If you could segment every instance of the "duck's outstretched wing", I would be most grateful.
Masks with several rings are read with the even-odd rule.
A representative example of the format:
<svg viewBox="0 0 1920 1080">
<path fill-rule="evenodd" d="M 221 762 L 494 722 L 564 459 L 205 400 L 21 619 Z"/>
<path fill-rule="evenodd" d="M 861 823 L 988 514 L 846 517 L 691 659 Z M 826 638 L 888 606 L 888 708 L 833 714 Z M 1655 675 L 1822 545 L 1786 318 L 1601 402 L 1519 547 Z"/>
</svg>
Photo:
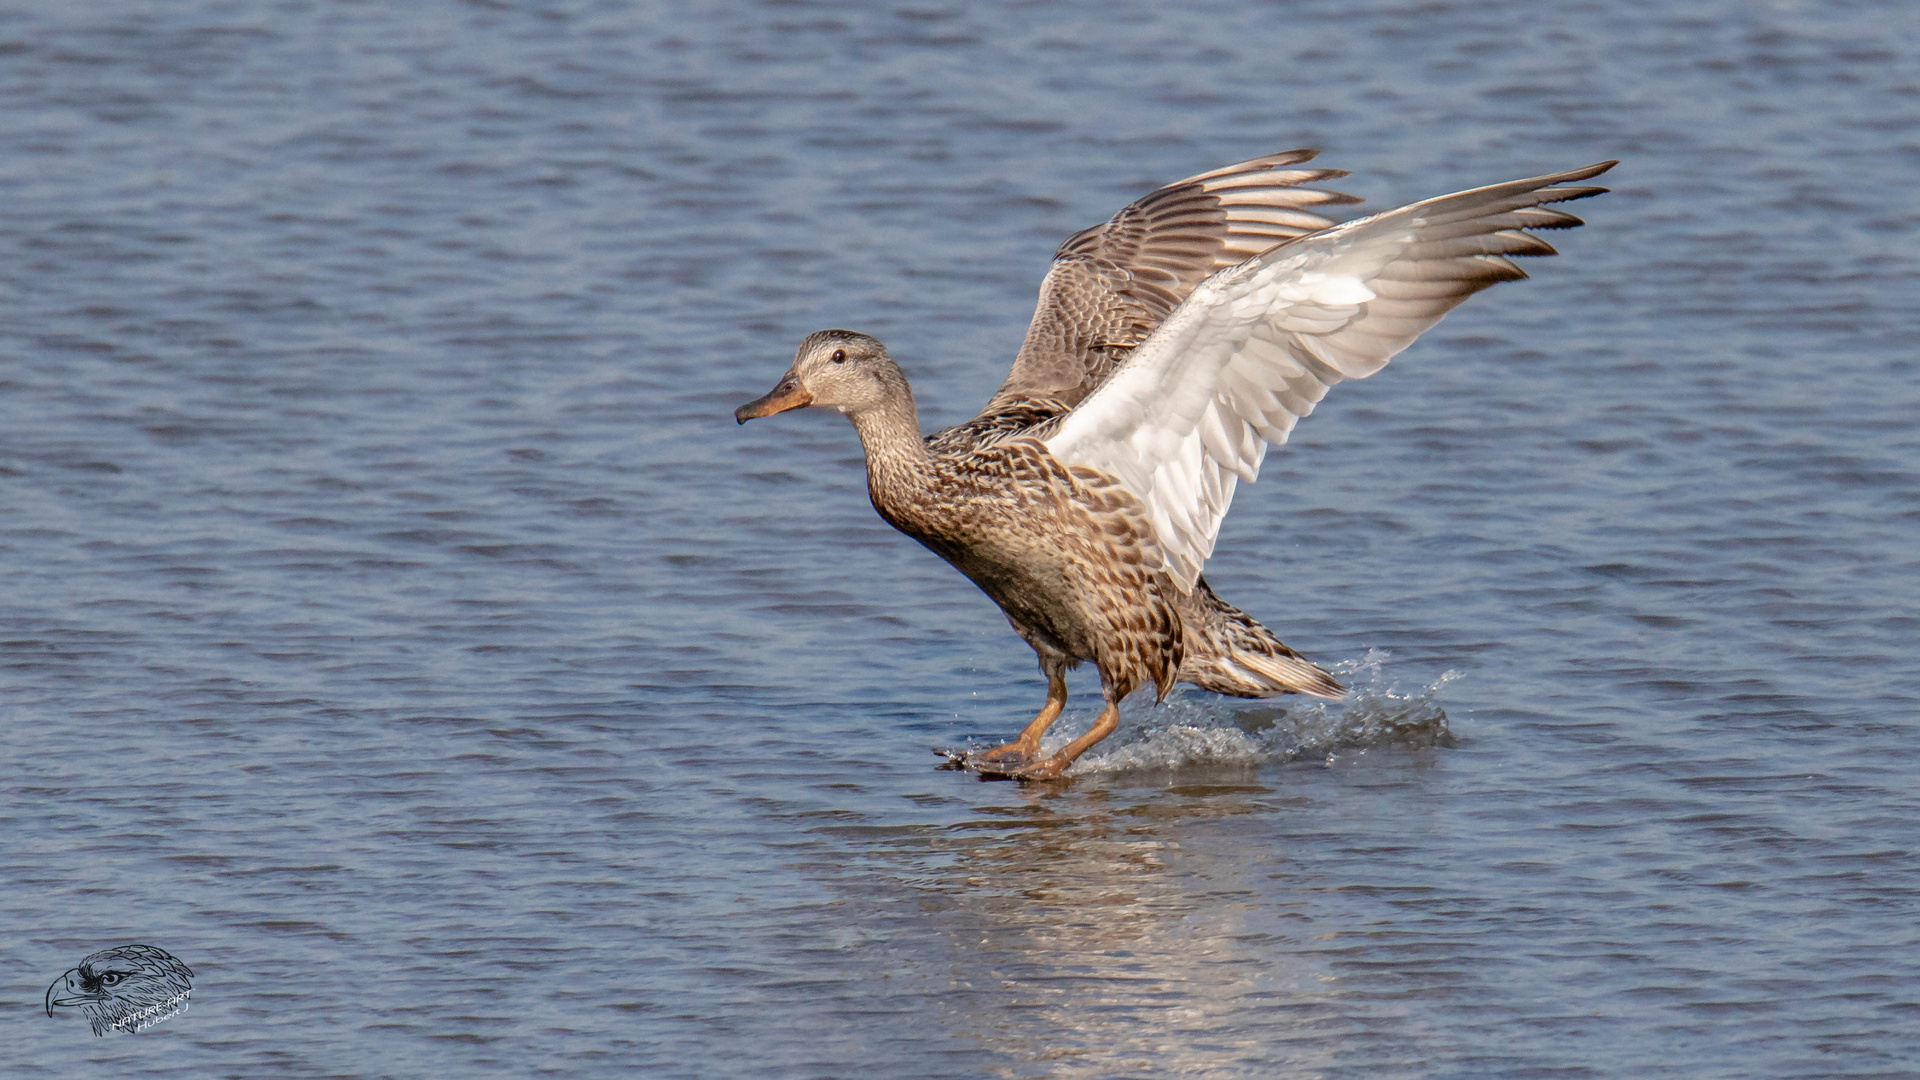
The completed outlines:
<svg viewBox="0 0 1920 1080">
<path fill-rule="evenodd" d="M 1336 223 L 1306 208 L 1360 201 L 1351 195 L 1299 186 L 1348 175 L 1340 170 L 1293 168 L 1316 157 L 1317 151 L 1303 149 L 1268 155 L 1187 178 L 1152 192 L 1118 212 L 1111 220 L 1073 235 L 1060 246 L 1041 290 L 1037 309 L 1013 368 L 986 411 L 1020 398 L 1043 398 L 1072 407 L 1105 380 L 1130 346 L 1138 345 L 1204 280 L 1222 268 L 1238 265 L 1284 242 Z"/>
<path fill-rule="evenodd" d="M 1575 227 L 1581 219 L 1543 205 L 1597 195 L 1605 188 L 1561 186 L 1600 174 L 1616 163 L 1604 164 L 1441 196 L 1305 236 L 1204 281 L 1044 442 L 1057 460 L 1109 472 L 1146 502 L 1172 576 L 1189 590 L 1210 553 L 1238 479 L 1254 480 L 1268 444 L 1280 444 L 1335 382 L 1372 375 L 1467 296 L 1494 284 L 1527 276 L 1506 256 L 1555 254 L 1551 245 L 1524 230 Z"/>
</svg>

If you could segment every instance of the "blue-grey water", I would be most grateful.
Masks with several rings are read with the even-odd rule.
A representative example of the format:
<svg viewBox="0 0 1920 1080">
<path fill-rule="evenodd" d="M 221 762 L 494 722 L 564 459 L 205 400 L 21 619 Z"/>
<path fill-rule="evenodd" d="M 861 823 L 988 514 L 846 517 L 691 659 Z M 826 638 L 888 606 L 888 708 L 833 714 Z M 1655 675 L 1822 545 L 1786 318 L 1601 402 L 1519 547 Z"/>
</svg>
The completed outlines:
<svg viewBox="0 0 1920 1080">
<path fill-rule="evenodd" d="M 967 4 L 96 1 L 0 9 L 0 718 L 0 955 L 9 1064 L 22 1075 L 182 1077 L 1909 1077 L 1920 1071 L 1920 440 L 1919 436 L 1920 24 L 1904 2 Z M 930 749 L 1010 736 L 1042 698 L 1033 657 L 983 595 L 872 514 L 851 428 L 828 413 L 734 426 L 729 409 L 770 387 L 807 331 L 845 325 L 880 335 L 910 370 L 930 426 L 970 416 L 1006 370 L 1054 244 L 1161 182 L 1291 146 L 1319 146 L 1370 208 L 1614 157 L 1624 160 L 1533 278 L 1478 296 L 1372 381 L 1340 386 L 1236 502 L 1209 573 L 1219 590 L 1363 688 L 1347 705 L 1237 702 L 1187 690 L 1159 711 L 1141 701 L 1070 786 L 1029 788 L 940 771 Z M 42 1015 L 44 987 L 88 952 L 131 941 L 167 948 L 197 972 L 191 1010 L 139 1035 L 95 1039 L 73 1009 Z M 1089 723 L 1098 683 L 1083 670 L 1066 728 Z"/>
</svg>

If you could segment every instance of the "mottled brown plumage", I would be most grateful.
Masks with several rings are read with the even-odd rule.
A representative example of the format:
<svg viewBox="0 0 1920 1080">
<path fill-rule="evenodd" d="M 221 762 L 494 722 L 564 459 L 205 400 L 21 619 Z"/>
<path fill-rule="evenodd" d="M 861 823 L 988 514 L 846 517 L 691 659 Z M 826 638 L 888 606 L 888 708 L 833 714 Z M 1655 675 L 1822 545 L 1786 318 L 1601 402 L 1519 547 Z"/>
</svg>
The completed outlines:
<svg viewBox="0 0 1920 1080">
<path fill-rule="evenodd" d="M 773 391 L 735 411 L 740 421 L 805 406 L 835 408 L 851 419 L 865 448 L 871 501 L 883 518 L 954 565 L 993 598 L 1037 655 L 1049 683 L 1048 704 L 1015 742 L 966 760 L 983 771 L 1036 779 L 1054 777 L 1116 727 L 1118 702 L 1150 682 L 1162 699 L 1179 680 L 1232 696 L 1340 695 L 1339 683 L 1212 591 L 1198 571 L 1238 475 L 1250 479 L 1268 441 L 1278 442 L 1334 381 L 1370 374 L 1468 294 L 1522 274 L 1503 255 L 1553 253 L 1524 229 L 1577 226 L 1578 219 L 1540 206 L 1602 191 L 1553 185 L 1605 171 L 1606 165 L 1447 196 L 1340 226 L 1304 208 L 1355 199 L 1298 185 L 1346 174 L 1291 168 L 1314 155 L 1294 150 L 1216 170 L 1158 190 L 1062 244 L 1014 368 L 979 417 L 923 437 L 908 381 L 878 340 L 848 330 L 821 330 L 804 340 L 788 373 Z M 1092 730 L 1050 757 L 1040 758 L 1040 737 L 1065 703 L 1064 671 L 1089 659 L 1099 667 L 1106 707 Z"/>
</svg>

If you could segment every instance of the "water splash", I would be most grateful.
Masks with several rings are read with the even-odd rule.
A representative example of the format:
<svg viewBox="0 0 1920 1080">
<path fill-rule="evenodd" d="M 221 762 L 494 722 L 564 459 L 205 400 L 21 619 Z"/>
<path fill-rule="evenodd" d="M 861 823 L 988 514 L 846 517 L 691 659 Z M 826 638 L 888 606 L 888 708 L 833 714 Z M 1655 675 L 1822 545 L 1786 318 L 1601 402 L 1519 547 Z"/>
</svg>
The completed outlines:
<svg viewBox="0 0 1920 1080">
<path fill-rule="evenodd" d="M 1272 702 L 1251 703 L 1216 697 L 1175 695 L 1163 706 L 1137 705 L 1124 709 L 1122 727 L 1111 739 L 1068 771 L 1075 776 L 1206 765 L 1245 764 L 1324 757 L 1330 765 L 1338 757 L 1378 748 L 1421 749 L 1456 745 L 1445 714 L 1435 699 L 1442 688 L 1460 675 L 1450 670 L 1430 684 L 1409 693 L 1398 692 L 1385 672 L 1386 651 L 1375 649 L 1359 659 L 1336 665 L 1334 670 L 1350 688 L 1349 696 L 1337 701 L 1293 698 L 1285 705 Z M 1050 754 L 1084 731 L 1093 718 L 1089 716 L 1062 722 L 1044 741 L 1043 750 Z"/>
</svg>

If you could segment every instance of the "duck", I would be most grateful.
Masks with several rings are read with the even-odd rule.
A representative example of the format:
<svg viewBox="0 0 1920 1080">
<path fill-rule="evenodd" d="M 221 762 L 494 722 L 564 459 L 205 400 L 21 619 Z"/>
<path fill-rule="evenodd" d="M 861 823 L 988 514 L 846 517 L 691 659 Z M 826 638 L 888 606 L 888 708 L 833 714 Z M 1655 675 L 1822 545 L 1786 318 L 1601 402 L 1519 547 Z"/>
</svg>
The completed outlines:
<svg viewBox="0 0 1920 1080">
<path fill-rule="evenodd" d="M 1151 683 L 1157 704 L 1180 682 L 1233 697 L 1343 696 L 1341 682 L 1211 589 L 1202 572 L 1239 482 L 1254 482 L 1265 455 L 1341 381 L 1371 377 L 1469 295 L 1527 275 L 1512 258 L 1557 254 L 1536 232 L 1577 227 L 1583 220 L 1551 205 L 1597 196 L 1608 189 L 1579 183 L 1609 170 L 1615 161 L 1447 194 L 1342 222 L 1323 211 L 1359 199 L 1318 185 L 1349 173 L 1308 166 L 1318 151 L 1299 149 L 1255 158 L 1163 186 L 1061 244 L 1041 285 L 1037 308 L 1008 375 L 978 415 L 962 423 L 923 434 L 908 378 L 882 342 L 867 333 L 831 328 L 807 335 L 773 389 L 734 410 L 737 423 L 803 408 L 835 410 L 851 421 L 864 451 L 869 497 L 881 518 L 952 565 L 990 597 L 1037 656 L 1048 694 L 1038 714 L 1009 743 L 958 756 L 984 777 L 1058 781 L 1085 752 L 1118 729 L 1120 702 Z M 1087 661 L 1098 669 L 1104 706 L 1089 730 L 1048 754 L 1041 741 L 1068 703 L 1066 672 Z"/>
</svg>

